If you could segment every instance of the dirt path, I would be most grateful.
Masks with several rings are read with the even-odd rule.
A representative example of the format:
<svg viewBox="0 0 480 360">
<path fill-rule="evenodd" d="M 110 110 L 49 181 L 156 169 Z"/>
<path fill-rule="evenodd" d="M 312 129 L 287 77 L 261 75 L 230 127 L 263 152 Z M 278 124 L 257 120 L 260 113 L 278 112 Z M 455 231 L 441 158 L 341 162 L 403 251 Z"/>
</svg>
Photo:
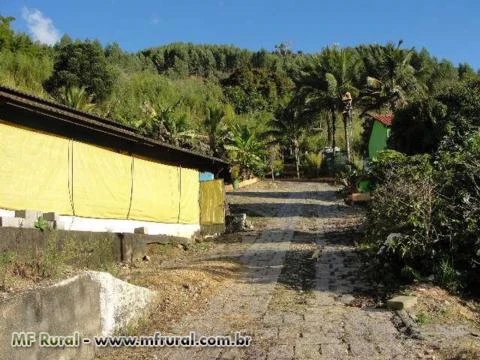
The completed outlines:
<svg viewBox="0 0 480 360">
<path fill-rule="evenodd" d="M 327 184 L 309 183 L 281 182 L 274 189 L 267 182 L 228 196 L 234 210 L 263 216 L 252 220 L 256 227 L 261 229 L 254 238 L 248 232 L 244 236 L 250 239 L 243 248 L 236 247 L 245 271 L 237 280 L 231 282 L 214 296 L 204 313 L 186 316 L 171 329 L 170 334 L 184 335 L 194 330 L 198 335 L 230 335 L 237 331 L 252 336 L 252 346 L 247 348 L 220 348 L 158 349 L 151 352 L 152 359 L 406 359 L 415 358 L 417 344 L 412 340 L 401 336 L 392 322 L 393 314 L 389 311 L 351 306 L 370 290 L 362 276 L 362 269 L 349 231 L 355 226 L 359 211 L 346 206 L 335 198 L 335 189 Z M 219 259 L 226 254 L 217 254 Z"/>
</svg>

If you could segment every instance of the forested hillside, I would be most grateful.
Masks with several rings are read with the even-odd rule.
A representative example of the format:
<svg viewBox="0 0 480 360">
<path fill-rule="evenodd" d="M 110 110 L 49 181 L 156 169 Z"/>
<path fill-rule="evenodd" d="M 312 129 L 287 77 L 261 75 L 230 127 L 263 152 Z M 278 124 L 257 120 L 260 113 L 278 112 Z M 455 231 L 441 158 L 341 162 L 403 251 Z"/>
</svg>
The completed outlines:
<svg viewBox="0 0 480 360">
<path fill-rule="evenodd" d="M 280 171 L 284 162 L 295 163 L 299 174 L 318 175 L 321 160 L 319 152 L 327 146 L 345 149 L 346 157 L 359 165 L 366 149 L 361 135 L 363 123 L 362 115 L 369 111 L 391 112 L 422 101 L 428 97 L 435 98 L 451 87 L 478 77 L 475 71 L 466 64 L 455 66 L 447 60 L 437 60 L 424 49 L 420 51 L 403 47 L 401 43 L 381 45 L 362 45 L 355 48 L 326 47 L 314 54 L 295 53 L 284 44 L 277 45 L 271 50 L 250 51 L 229 45 L 200 45 L 177 43 L 147 49 L 134 53 L 124 52 L 117 43 L 104 46 L 94 40 L 74 40 L 66 35 L 53 47 L 36 44 L 26 35 L 12 31 L 13 17 L 0 17 L 0 80 L 1 84 L 109 118 L 134 127 L 140 132 L 170 143 L 229 158 L 234 166 L 234 177 L 245 177 L 254 174 L 265 174 L 273 169 Z M 345 110 L 342 97 L 348 91 L 354 99 L 352 116 L 342 116 Z M 401 137 L 393 136 L 397 144 Z"/>
</svg>

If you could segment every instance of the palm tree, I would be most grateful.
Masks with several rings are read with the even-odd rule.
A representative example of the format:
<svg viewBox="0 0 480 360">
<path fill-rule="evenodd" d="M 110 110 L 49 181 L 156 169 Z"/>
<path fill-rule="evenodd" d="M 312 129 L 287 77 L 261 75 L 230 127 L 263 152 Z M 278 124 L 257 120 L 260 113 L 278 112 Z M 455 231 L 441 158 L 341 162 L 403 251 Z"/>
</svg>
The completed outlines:
<svg viewBox="0 0 480 360">
<path fill-rule="evenodd" d="M 276 116 L 266 124 L 271 128 L 262 134 L 263 138 L 266 139 L 267 144 L 272 144 L 277 143 L 286 144 L 289 151 L 294 156 L 296 169 L 297 178 L 300 178 L 300 146 L 301 138 L 307 129 L 310 122 L 312 113 L 307 110 L 307 108 L 300 97 L 294 97 L 286 107 L 278 111 Z"/>
<path fill-rule="evenodd" d="M 174 103 L 165 105 L 163 104 L 158 104 L 154 109 L 153 106 L 151 110 L 150 131 L 152 136 L 163 141 L 171 143 L 178 146 L 178 140 L 175 135 L 180 131 L 176 130 L 183 125 L 177 126 L 176 121 L 177 120 L 174 115 L 174 112 L 179 105 L 180 105 L 182 100 L 180 99 Z"/>
<path fill-rule="evenodd" d="M 265 142 L 258 136 L 254 130 L 245 125 L 235 125 L 232 129 L 227 144 L 224 145 L 233 164 L 240 166 L 240 176 L 244 178 L 252 174 L 256 171 L 262 169 L 265 165 L 264 157 L 265 153 Z"/>
<path fill-rule="evenodd" d="M 65 105 L 74 109 L 87 112 L 93 110 L 95 106 L 93 102 L 93 96 L 89 95 L 86 91 L 84 87 L 76 87 L 75 86 L 66 88 L 64 87 L 60 89 L 57 98 L 59 102 Z"/>
<path fill-rule="evenodd" d="M 182 101 L 182 98 L 174 103 L 166 105 L 162 104 L 158 104 L 154 106 L 148 102 L 144 102 L 142 109 L 146 116 L 146 118 L 139 121 L 136 125 L 143 134 L 176 146 L 192 146 L 192 142 L 196 136 L 195 132 L 190 127 L 186 114 L 176 114 L 175 111 Z"/>
<path fill-rule="evenodd" d="M 365 85 L 361 95 L 361 102 L 364 108 L 362 115 L 370 110 L 388 107 L 392 112 L 406 104 L 410 94 L 420 91 L 421 87 L 415 76 L 416 72 L 411 63 L 414 53 L 414 49 L 404 49 L 400 48 L 403 42 L 399 41 L 397 45 L 389 43 L 384 46 L 377 45 L 359 46 L 358 51 L 364 63 L 367 76 L 365 80 Z"/>
<path fill-rule="evenodd" d="M 176 115 L 166 117 L 162 123 L 166 131 L 165 138 L 166 136 L 166 141 L 176 146 L 192 147 L 192 142 L 196 137 L 196 133 L 190 128 L 187 116 L 187 114 L 183 114 L 174 116 Z"/>
<path fill-rule="evenodd" d="M 323 50 L 321 54 L 316 56 L 311 57 L 301 73 L 298 83 L 300 96 L 305 97 L 305 104 L 319 112 L 323 109 L 329 111 L 330 115 L 329 136 L 332 146 L 334 158 L 335 157 L 336 139 L 336 119 L 340 110 L 345 111 L 343 99 L 346 93 L 350 93 L 354 97 L 358 95 L 357 85 L 360 72 L 361 62 L 355 50 L 349 48 L 341 49 L 335 46 Z M 344 122 L 347 158 L 350 159 L 350 143 L 349 139 L 351 116 L 343 116 Z"/>
<path fill-rule="evenodd" d="M 225 116 L 225 113 L 222 107 L 210 105 L 206 110 L 206 116 L 204 120 L 204 125 L 208 133 L 209 145 L 213 155 L 218 156 L 218 137 L 221 130 L 221 125 L 223 120 Z"/>
</svg>

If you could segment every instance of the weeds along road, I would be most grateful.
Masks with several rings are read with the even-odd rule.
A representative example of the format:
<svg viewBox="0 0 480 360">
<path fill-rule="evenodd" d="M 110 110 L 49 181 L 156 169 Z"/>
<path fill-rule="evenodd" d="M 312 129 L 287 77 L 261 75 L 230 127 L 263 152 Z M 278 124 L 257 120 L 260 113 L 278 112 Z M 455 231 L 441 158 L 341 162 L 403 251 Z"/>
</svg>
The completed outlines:
<svg viewBox="0 0 480 360">
<path fill-rule="evenodd" d="M 356 227 L 362 214 L 358 208 L 345 206 L 335 195 L 336 188 L 327 184 L 296 182 L 280 182 L 273 184 L 265 182 L 227 195 L 233 212 L 246 212 L 254 225 L 254 230 L 242 233 L 234 243 L 231 236 L 226 236 L 190 262 L 233 260 L 240 263 L 238 274 L 218 287 L 201 310 L 180 317 L 168 327 L 168 334 L 185 335 L 192 331 L 200 335 L 231 335 L 238 331 L 252 337 L 252 346 L 245 348 L 168 348 L 128 351 L 128 358 L 151 359 L 384 359 L 414 359 L 422 345 L 415 340 L 403 336 L 394 325 L 392 312 L 381 309 L 355 306 L 368 300 L 370 289 L 363 273 L 357 250 L 354 245 Z"/>
</svg>

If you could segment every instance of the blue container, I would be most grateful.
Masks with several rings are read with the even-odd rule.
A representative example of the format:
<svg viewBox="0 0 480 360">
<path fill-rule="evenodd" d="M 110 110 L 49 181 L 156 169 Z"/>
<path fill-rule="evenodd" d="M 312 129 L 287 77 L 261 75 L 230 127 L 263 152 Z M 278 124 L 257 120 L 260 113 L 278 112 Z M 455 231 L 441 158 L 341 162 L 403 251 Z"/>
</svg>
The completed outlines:
<svg viewBox="0 0 480 360">
<path fill-rule="evenodd" d="M 214 174 L 209 172 L 201 172 L 199 176 L 199 179 L 201 182 L 205 181 L 209 181 L 214 180 Z"/>
</svg>

